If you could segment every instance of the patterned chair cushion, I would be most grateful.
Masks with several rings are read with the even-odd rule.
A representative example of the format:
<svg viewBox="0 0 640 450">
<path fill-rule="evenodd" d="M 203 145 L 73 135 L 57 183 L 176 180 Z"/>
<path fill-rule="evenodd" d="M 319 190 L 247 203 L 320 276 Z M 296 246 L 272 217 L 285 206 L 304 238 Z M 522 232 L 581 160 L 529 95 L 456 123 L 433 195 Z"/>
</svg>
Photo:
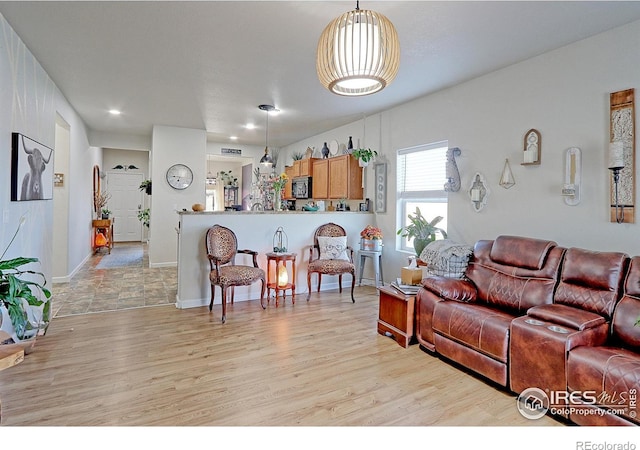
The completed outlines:
<svg viewBox="0 0 640 450">
<path fill-rule="evenodd" d="M 320 255 L 319 260 L 344 260 L 349 261 L 349 257 L 347 254 L 347 236 L 342 236 L 336 237 L 318 236 L 318 240 Z"/>
<path fill-rule="evenodd" d="M 327 259 L 323 260 L 316 260 L 309 263 L 309 272 L 319 272 L 325 274 L 333 274 L 350 273 L 355 273 L 355 268 L 354 264 L 348 261 L 339 259 Z"/>
<path fill-rule="evenodd" d="M 218 285 L 230 286 L 231 285 L 249 285 L 256 281 L 265 278 L 264 270 L 248 266 L 239 266 L 229 265 L 220 267 L 220 274 L 219 277 L 215 269 L 211 270 L 210 277 L 211 282 Z"/>
</svg>

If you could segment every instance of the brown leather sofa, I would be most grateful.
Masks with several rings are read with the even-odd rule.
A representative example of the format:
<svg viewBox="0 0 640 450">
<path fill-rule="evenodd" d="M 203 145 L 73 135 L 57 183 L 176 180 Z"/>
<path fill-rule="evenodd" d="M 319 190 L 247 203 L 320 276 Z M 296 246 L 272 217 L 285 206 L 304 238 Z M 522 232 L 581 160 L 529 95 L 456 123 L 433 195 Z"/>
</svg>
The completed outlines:
<svg viewBox="0 0 640 450">
<path fill-rule="evenodd" d="M 640 388 L 640 328 L 632 326 L 640 313 L 640 259 L 634 259 L 629 270 L 629 256 L 616 252 L 594 252 L 582 249 L 559 247 L 555 242 L 514 236 L 500 236 L 494 240 L 478 241 L 463 280 L 435 277 L 424 278 L 417 296 L 416 313 L 416 336 L 422 348 L 459 364 L 517 393 L 534 387 L 547 392 L 573 393 L 552 399 L 555 413 L 580 424 L 621 423 L 634 423 L 631 416 L 607 416 L 606 420 L 577 408 L 573 415 L 568 407 L 581 403 L 594 408 L 592 391 L 602 383 L 608 393 L 617 385 L 617 396 Z M 608 366 L 619 360 L 621 366 L 610 370 Z M 627 284 L 623 301 L 619 301 L 622 296 L 625 279 Z"/>
<path fill-rule="evenodd" d="M 555 242 L 515 236 L 501 236 L 496 239 L 479 241 L 474 245 L 474 251 L 465 274 L 468 280 L 458 280 L 442 277 L 428 277 L 422 280 L 423 288 L 417 293 L 416 333 L 418 342 L 425 348 L 463 365 L 503 386 L 508 386 L 510 324 L 513 319 L 526 313 L 530 307 L 552 303 L 554 290 L 557 283 L 560 265 L 565 249 L 557 246 Z"/>
<path fill-rule="evenodd" d="M 577 402 L 582 402 L 582 407 L 570 410 L 569 417 L 571 421 L 581 425 L 639 425 L 640 406 L 637 402 L 640 386 L 640 329 L 634 324 L 640 315 L 640 257 L 632 257 L 624 288 L 624 295 L 615 307 L 611 324 L 611 332 L 603 345 L 593 346 L 582 346 L 574 348 L 569 351 L 567 363 L 567 378 L 568 390 L 581 398 Z"/>
</svg>

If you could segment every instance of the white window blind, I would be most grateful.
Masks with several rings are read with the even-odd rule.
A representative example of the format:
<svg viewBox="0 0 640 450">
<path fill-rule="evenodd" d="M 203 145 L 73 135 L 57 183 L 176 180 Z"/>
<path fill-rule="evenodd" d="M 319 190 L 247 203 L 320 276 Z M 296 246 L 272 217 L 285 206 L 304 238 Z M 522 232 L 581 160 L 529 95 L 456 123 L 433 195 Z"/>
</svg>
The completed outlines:
<svg viewBox="0 0 640 450">
<path fill-rule="evenodd" d="M 398 165 L 398 194 L 400 199 L 446 197 L 444 186 L 446 182 L 446 152 L 449 144 L 445 141 L 438 143 L 415 147 L 398 151 L 397 161 Z"/>
</svg>

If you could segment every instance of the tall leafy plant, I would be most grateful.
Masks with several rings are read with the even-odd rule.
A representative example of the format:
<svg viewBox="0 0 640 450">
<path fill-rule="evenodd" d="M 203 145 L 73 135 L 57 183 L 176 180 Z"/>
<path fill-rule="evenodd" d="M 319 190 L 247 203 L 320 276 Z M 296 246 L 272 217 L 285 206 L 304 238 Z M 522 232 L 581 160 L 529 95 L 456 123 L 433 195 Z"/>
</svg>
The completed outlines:
<svg viewBox="0 0 640 450">
<path fill-rule="evenodd" d="M 27 257 L 19 257 L 11 259 L 3 259 L 25 221 L 24 215 L 20 220 L 18 227 L 11 240 L 0 257 L 0 303 L 6 307 L 17 338 L 21 340 L 34 336 L 42 329 L 46 330 L 50 320 L 50 301 L 51 293 L 46 287 L 46 278 L 42 272 L 27 269 L 23 267 L 32 263 L 38 263 L 40 259 Z M 34 313 L 31 307 L 39 307 L 44 305 L 41 315 Z M 37 281 L 24 279 L 25 275 Z"/>
<path fill-rule="evenodd" d="M 418 257 L 426 245 L 431 242 L 437 239 L 437 233 L 441 234 L 443 238 L 447 239 L 447 234 L 445 230 L 436 226 L 440 222 L 443 220 L 443 216 L 438 216 L 430 221 L 425 218 L 417 206 L 415 213 L 407 216 L 410 223 L 400 228 L 397 232 L 397 234 L 410 239 L 414 239 L 414 248 Z"/>
</svg>

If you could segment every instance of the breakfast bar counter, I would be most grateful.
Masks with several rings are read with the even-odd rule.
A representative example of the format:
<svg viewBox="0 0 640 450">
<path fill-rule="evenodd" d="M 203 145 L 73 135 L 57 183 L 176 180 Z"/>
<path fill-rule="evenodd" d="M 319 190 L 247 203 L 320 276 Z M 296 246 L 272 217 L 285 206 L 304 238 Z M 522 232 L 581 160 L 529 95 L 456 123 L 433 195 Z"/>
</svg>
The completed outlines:
<svg viewBox="0 0 640 450">
<path fill-rule="evenodd" d="M 333 222 L 344 227 L 347 233 L 347 242 L 356 252 L 359 246 L 360 231 L 375 220 L 371 212 L 330 211 L 284 211 L 280 212 L 268 211 L 238 211 L 210 212 L 177 211 L 179 218 L 178 235 L 178 281 L 176 301 L 176 308 L 185 308 L 207 306 L 210 300 L 209 267 L 205 246 L 205 235 L 208 227 L 218 224 L 229 228 L 236 234 L 239 249 L 250 249 L 259 252 L 258 265 L 267 272 L 267 253 L 272 252 L 274 235 L 278 227 L 282 227 L 287 237 L 288 242 L 287 251 L 297 253 L 297 262 L 296 279 L 292 282 L 296 287 L 296 294 L 307 294 L 307 266 L 309 259 L 309 250 L 313 242 L 313 235 L 316 228 L 324 223 Z M 260 282 L 249 286 L 239 286 L 235 288 L 234 301 L 260 299 Z M 337 276 L 323 276 L 322 290 L 337 289 Z M 242 262 L 243 255 L 237 255 L 237 264 L 250 264 L 249 260 Z M 216 291 L 216 305 L 221 302 L 221 293 Z"/>
</svg>

